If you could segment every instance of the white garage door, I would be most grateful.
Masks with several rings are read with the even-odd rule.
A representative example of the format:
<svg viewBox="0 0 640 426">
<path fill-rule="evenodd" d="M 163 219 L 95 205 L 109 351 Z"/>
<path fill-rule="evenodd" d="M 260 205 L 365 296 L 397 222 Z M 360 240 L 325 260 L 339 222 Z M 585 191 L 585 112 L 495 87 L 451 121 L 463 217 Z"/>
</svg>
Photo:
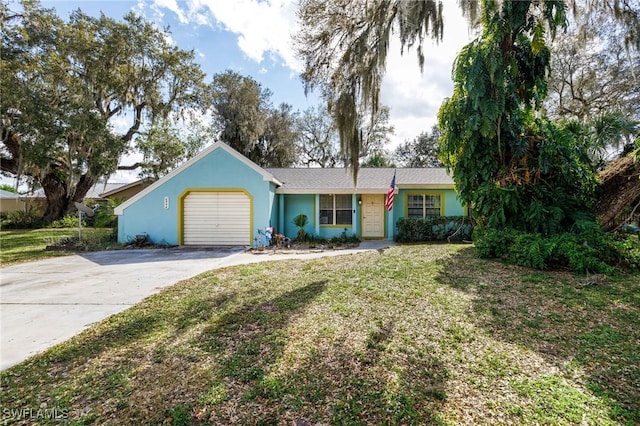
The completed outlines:
<svg viewBox="0 0 640 426">
<path fill-rule="evenodd" d="M 240 192 L 192 192 L 185 197 L 183 208 L 183 245 L 251 245 L 250 228 L 251 224 L 250 215 L 250 200 L 247 194 Z"/>
</svg>

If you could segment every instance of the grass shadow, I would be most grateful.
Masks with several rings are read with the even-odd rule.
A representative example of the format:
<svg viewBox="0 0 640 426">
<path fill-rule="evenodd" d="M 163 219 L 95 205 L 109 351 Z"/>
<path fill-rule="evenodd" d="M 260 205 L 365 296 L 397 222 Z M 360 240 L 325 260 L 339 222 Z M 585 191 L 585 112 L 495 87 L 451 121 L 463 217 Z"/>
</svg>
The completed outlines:
<svg viewBox="0 0 640 426">
<path fill-rule="evenodd" d="M 518 393 L 536 400 L 541 411 L 546 403 L 562 410 L 563 400 L 570 401 L 575 390 L 566 385 L 566 380 L 583 384 L 587 392 L 606 402 L 611 421 L 633 424 L 640 424 L 640 330 L 637 326 L 640 322 L 640 281 L 637 274 L 611 277 L 599 285 L 584 285 L 585 278 L 558 271 L 539 271 L 476 258 L 472 247 L 458 251 L 447 260 L 450 267 L 442 269 L 436 278 L 439 283 L 464 292 L 472 301 L 472 323 L 497 339 L 530 349 L 556 368 L 557 373 L 541 377 L 537 380 L 510 381 Z M 566 407 L 567 416 L 580 422 L 580 407 Z M 540 417 L 541 422 L 550 420 Z"/>
<path fill-rule="evenodd" d="M 248 382 L 263 377 L 266 366 L 279 356 L 286 337 L 282 331 L 292 316 L 299 312 L 319 295 L 326 287 L 327 279 L 310 283 L 304 286 L 283 293 L 275 298 L 253 304 L 245 304 L 238 309 L 224 314 L 217 319 L 214 324 L 207 327 L 197 336 L 193 343 L 205 351 L 217 356 L 222 355 L 221 363 L 223 367 L 222 375 L 226 377 L 238 378 L 242 381 Z"/>
</svg>

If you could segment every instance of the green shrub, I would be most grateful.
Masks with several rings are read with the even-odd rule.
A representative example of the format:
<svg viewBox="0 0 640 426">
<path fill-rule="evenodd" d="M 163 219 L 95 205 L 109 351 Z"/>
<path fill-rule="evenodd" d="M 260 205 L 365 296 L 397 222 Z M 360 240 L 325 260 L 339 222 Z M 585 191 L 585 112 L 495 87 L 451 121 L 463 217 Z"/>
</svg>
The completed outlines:
<svg viewBox="0 0 640 426">
<path fill-rule="evenodd" d="M 50 223 L 47 227 L 50 228 L 69 228 L 78 227 L 78 214 L 68 214 L 62 218 L 54 221 Z M 86 219 L 83 215 L 82 222 L 82 227 L 86 226 Z"/>
<path fill-rule="evenodd" d="M 519 265 L 537 269 L 546 269 L 548 260 L 552 251 L 552 245 L 549 240 L 544 238 L 541 234 L 528 234 L 524 233 L 516 236 L 508 250 L 508 260 Z"/>
<path fill-rule="evenodd" d="M 478 256 L 482 258 L 494 258 L 505 259 L 509 252 L 509 248 L 513 243 L 518 234 L 515 230 L 509 228 L 502 230 L 492 229 L 488 229 L 477 227 L 474 231 L 473 238 Z"/>
<path fill-rule="evenodd" d="M 42 227 L 43 223 L 41 219 L 35 212 L 36 211 L 32 209 L 28 209 L 25 211 L 16 211 L 10 212 L 6 214 L 6 218 L 2 222 L 2 228 L 13 229 L 27 229 L 38 228 Z"/>
<path fill-rule="evenodd" d="M 326 243 L 329 244 L 333 245 L 350 244 L 358 243 L 360 241 L 357 236 L 347 234 L 346 229 L 339 236 L 335 236 L 329 239 Z"/>
<path fill-rule="evenodd" d="M 626 234 L 617 234 L 613 244 L 621 256 L 623 264 L 633 271 L 640 271 L 640 234 L 638 237 Z"/>
<path fill-rule="evenodd" d="M 470 240 L 473 231 L 473 227 L 469 218 L 458 216 L 452 217 L 442 217 L 422 219 L 423 218 L 400 218 L 397 223 L 397 232 L 394 239 L 399 242 L 446 241 L 455 241 Z"/>
<path fill-rule="evenodd" d="M 537 233 L 528 233 L 511 229 L 496 230 L 498 229 L 480 230 L 473 235 L 478 257 L 489 258 L 498 258 L 513 264 L 537 269 L 558 268 L 565 268 L 578 273 L 605 273 L 610 274 L 615 272 L 615 266 L 621 265 L 634 268 L 636 260 L 640 260 L 640 253 L 635 259 L 632 250 L 627 254 L 623 252 L 621 243 L 616 244 L 613 238 L 603 232 L 595 222 L 587 223 L 578 223 L 574 232 L 568 232 L 547 236 Z"/>
<path fill-rule="evenodd" d="M 113 228 L 117 227 L 117 216 L 113 213 L 113 209 L 109 207 L 102 207 L 97 210 L 93 219 L 93 226 L 97 228 Z"/>
</svg>

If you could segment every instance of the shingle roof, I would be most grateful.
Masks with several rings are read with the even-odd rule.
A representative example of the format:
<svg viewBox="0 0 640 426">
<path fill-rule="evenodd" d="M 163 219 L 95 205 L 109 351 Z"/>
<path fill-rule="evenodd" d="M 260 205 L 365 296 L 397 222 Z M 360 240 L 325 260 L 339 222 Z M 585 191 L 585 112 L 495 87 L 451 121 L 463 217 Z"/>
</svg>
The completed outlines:
<svg viewBox="0 0 640 426">
<path fill-rule="evenodd" d="M 342 168 L 269 168 L 265 169 L 283 183 L 277 190 L 278 193 L 331 193 L 335 192 L 342 193 L 385 193 L 389 187 L 395 169 L 396 173 L 396 187 L 401 188 L 434 188 L 453 187 L 454 182 L 447 174 L 445 168 L 360 168 L 358 175 L 357 186 L 354 186 L 351 170 Z"/>
</svg>

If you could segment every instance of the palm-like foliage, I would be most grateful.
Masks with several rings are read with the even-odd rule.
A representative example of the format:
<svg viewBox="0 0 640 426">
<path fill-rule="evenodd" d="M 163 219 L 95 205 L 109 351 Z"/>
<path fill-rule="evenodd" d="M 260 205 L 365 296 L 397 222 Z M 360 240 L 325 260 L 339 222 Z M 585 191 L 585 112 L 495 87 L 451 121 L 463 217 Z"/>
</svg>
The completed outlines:
<svg viewBox="0 0 640 426">
<path fill-rule="evenodd" d="M 297 240 L 301 241 L 305 240 L 307 235 L 305 230 L 304 228 L 308 223 L 308 217 L 304 214 L 300 214 L 294 217 L 292 222 L 298 229 L 297 236 Z"/>
</svg>

